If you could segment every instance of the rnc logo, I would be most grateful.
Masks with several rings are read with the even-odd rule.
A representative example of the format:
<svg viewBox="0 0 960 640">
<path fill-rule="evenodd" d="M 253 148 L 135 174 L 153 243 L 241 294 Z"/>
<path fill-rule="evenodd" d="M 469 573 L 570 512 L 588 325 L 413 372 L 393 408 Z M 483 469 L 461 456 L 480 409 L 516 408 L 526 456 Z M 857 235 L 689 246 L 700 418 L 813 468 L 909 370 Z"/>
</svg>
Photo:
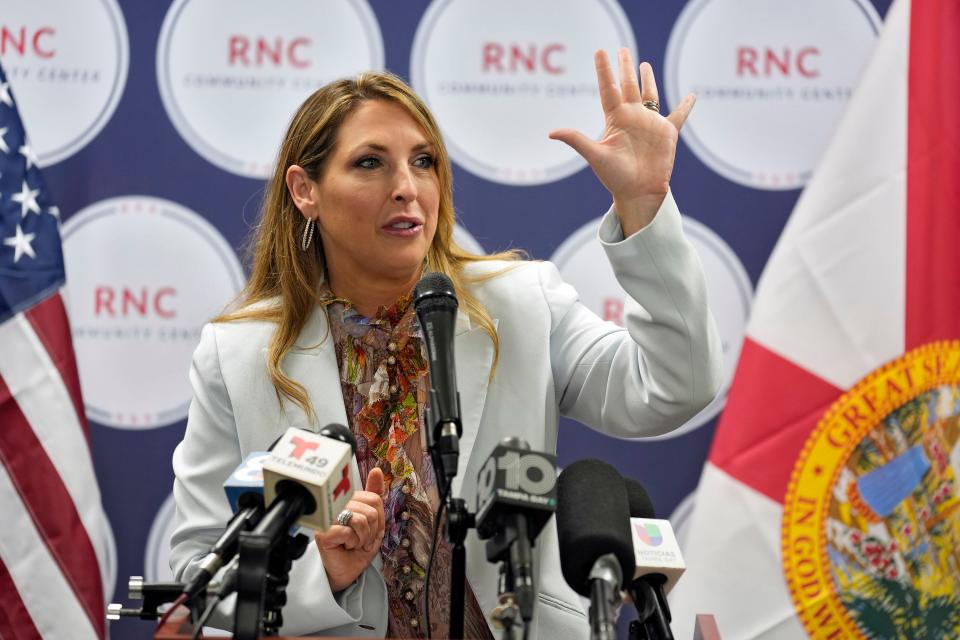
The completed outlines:
<svg viewBox="0 0 960 640">
<path fill-rule="evenodd" d="M 620 45 L 637 50 L 632 29 L 620 6 L 613 0 L 546 0 L 467 2 L 439 0 L 429 5 L 417 30 L 411 53 L 411 77 L 414 88 L 426 100 L 442 125 L 451 157 L 456 163 L 480 177 L 505 184 L 528 185 L 548 183 L 568 176 L 587 166 L 580 156 L 563 144 L 547 138 L 549 130 L 570 126 L 599 137 L 604 125 L 598 114 L 598 99 L 592 52 L 601 47 L 611 50 Z"/>
<path fill-rule="evenodd" d="M 548 74 L 557 75 L 562 74 L 567 70 L 560 61 L 561 57 L 566 53 L 566 46 L 561 43 L 549 43 L 541 46 L 536 43 L 516 43 L 484 42 L 483 47 L 483 58 L 482 69 L 483 73 L 513 74 L 525 72 L 533 74 L 539 71 Z"/>
<path fill-rule="evenodd" d="M 170 286 L 160 286 L 151 291 L 149 287 L 141 287 L 137 290 L 126 287 L 117 288 L 109 285 L 96 286 L 95 292 L 94 315 L 98 317 L 102 315 L 112 317 L 137 315 L 141 317 L 147 317 L 152 314 L 157 317 L 168 318 L 174 318 L 177 314 L 176 310 L 167 298 L 174 298 L 177 292 L 175 288 Z"/>
<path fill-rule="evenodd" d="M 122 14 L 115 0 L 74 0 L 70 2 L 5 2 L 0 20 L 0 59 L 20 107 L 20 112 L 41 166 L 48 166 L 66 159 L 81 149 L 97 135 L 111 118 L 123 92 L 127 76 L 129 52 L 128 37 Z"/>
<path fill-rule="evenodd" d="M 312 66 L 312 61 L 308 55 L 308 51 L 300 51 L 300 49 L 308 49 L 312 44 L 312 39 L 307 37 L 293 37 L 289 38 L 277 37 L 271 39 L 262 36 L 230 35 L 228 43 L 228 66 L 258 67 L 269 66 L 280 68 L 286 66 L 302 69 Z"/>
<path fill-rule="evenodd" d="M 663 543 L 664 538 L 657 524 L 649 522 L 632 522 L 635 531 L 640 540 L 645 544 L 649 546 L 659 546 Z"/>
<path fill-rule="evenodd" d="M 706 165 L 729 180 L 754 188 L 775 190 L 798 189 L 806 183 L 851 95 L 877 39 L 881 21 L 870 0 L 692 0 L 685 5 L 670 34 L 664 66 L 664 84 L 668 104 L 675 105 L 690 91 L 697 93 L 698 102 L 682 132 L 683 139 Z"/>
<path fill-rule="evenodd" d="M 323 2 L 296 0 L 274 3 L 251 0 L 177 0 L 172 3 L 165 18 L 157 46 L 157 75 L 162 102 L 177 131 L 198 154 L 223 170 L 245 177 L 264 178 L 270 174 L 285 125 L 297 107 L 316 89 L 333 80 L 366 70 L 384 67 L 383 43 L 377 21 L 366 1 L 327 0 Z"/>
<path fill-rule="evenodd" d="M 71 280 L 65 297 L 70 316 L 81 384 L 88 417 L 103 425 L 129 429 L 156 428 L 184 418 L 191 395 L 187 370 L 203 324 L 219 312 L 243 286 L 244 274 L 233 250 L 214 227 L 197 214 L 173 202 L 155 198 L 131 196 L 109 199 L 91 205 L 70 218 L 62 228 L 64 259 Z"/>
<path fill-rule="evenodd" d="M 50 41 L 57 31 L 51 26 L 47 25 L 35 28 L 24 26 L 17 27 L 4 24 L 0 26 L 0 56 L 5 56 L 9 53 L 12 58 L 16 53 L 19 58 L 27 58 L 32 55 L 38 58 L 52 58 L 57 54 Z"/>
</svg>

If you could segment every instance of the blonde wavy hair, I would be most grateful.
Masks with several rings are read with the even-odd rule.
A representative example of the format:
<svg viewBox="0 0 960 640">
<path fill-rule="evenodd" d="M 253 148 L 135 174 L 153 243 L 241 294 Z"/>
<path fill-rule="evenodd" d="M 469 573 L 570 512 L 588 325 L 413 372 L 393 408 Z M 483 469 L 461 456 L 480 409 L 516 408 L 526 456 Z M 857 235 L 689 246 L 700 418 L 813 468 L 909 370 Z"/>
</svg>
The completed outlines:
<svg viewBox="0 0 960 640">
<path fill-rule="evenodd" d="M 495 348 L 491 379 L 495 371 L 499 356 L 499 339 L 489 313 L 471 293 L 469 287 L 501 274 L 503 269 L 472 276 L 465 274 L 465 266 L 471 262 L 521 259 L 522 252 L 513 250 L 486 256 L 471 254 L 457 245 L 453 238 L 455 219 L 452 192 L 452 172 L 449 157 L 438 126 L 425 104 L 402 79 L 388 72 L 366 72 L 351 78 L 337 80 L 314 92 L 299 108 L 293 117 L 280 149 L 274 173 L 267 186 L 259 221 L 253 231 L 249 251 L 251 275 L 245 287 L 231 306 L 212 322 L 262 320 L 276 323 L 267 358 L 268 371 L 278 395 L 287 397 L 314 420 L 315 414 L 305 388 L 283 372 L 282 363 L 317 304 L 321 304 L 320 289 L 325 280 L 325 260 L 321 243 L 318 239 L 307 252 L 300 249 L 300 241 L 307 221 L 294 204 L 285 182 L 286 172 L 291 165 L 301 166 L 312 180 L 321 181 L 326 163 L 337 142 L 337 135 L 347 116 L 368 100 L 382 100 L 394 103 L 405 109 L 421 127 L 436 151 L 435 166 L 440 192 L 437 229 L 426 257 L 427 269 L 443 273 L 450 278 L 457 293 L 461 309 L 490 336 Z"/>
</svg>

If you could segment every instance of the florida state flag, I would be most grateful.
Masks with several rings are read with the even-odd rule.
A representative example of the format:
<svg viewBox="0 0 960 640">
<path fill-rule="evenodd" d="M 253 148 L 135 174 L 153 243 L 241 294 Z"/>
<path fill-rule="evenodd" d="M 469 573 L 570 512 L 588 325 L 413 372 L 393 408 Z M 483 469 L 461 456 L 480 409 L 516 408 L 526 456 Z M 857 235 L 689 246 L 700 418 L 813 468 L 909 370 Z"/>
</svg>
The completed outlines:
<svg viewBox="0 0 960 640">
<path fill-rule="evenodd" d="M 723 638 L 960 638 L 960 503 L 957 498 L 960 469 L 960 3 L 955 0 L 895 0 L 874 55 L 831 144 L 790 219 L 761 279 L 736 377 L 701 480 L 685 550 L 688 570 L 671 596 L 676 636 L 689 639 L 695 613 L 715 613 Z"/>
</svg>

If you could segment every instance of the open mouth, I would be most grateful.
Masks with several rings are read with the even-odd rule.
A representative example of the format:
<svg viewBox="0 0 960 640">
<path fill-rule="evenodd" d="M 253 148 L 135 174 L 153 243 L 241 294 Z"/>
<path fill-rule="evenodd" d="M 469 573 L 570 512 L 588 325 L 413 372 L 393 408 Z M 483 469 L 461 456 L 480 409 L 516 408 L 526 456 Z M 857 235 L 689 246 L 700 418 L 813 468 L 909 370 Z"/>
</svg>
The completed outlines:
<svg viewBox="0 0 960 640">
<path fill-rule="evenodd" d="M 409 237 L 419 234 L 423 228 L 423 224 L 407 220 L 402 220 L 384 226 L 383 229 L 387 234 L 402 237 Z"/>
</svg>

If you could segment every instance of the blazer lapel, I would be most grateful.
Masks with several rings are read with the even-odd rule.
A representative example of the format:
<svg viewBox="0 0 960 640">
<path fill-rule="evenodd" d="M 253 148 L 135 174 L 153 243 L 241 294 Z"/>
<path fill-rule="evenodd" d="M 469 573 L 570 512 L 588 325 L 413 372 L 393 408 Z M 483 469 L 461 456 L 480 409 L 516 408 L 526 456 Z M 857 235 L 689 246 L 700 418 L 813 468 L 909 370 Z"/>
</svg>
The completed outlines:
<svg viewBox="0 0 960 640">
<path fill-rule="evenodd" d="M 348 424 L 342 393 L 335 348 L 329 332 L 325 310 L 318 304 L 293 347 L 284 360 L 284 370 L 287 375 L 304 387 L 312 402 L 316 418 L 311 421 L 297 405 L 284 398 L 284 416 L 287 422 L 283 427 L 295 426 L 317 432 L 323 427 L 331 423 Z"/>
<path fill-rule="evenodd" d="M 463 433 L 460 439 L 460 454 L 457 480 L 454 487 L 455 495 L 459 495 L 459 489 L 474 447 L 481 421 L 489 383 L 489 375 L 492 364 L 494 349 L 491 339 L 482 327 L 472 325 L 466 313 L 458 313 L 455 340 L 455 353 L 457 382 L 460 398 Z M 493 319 L 495 328 L 499 321 Z"/>
</svg>

